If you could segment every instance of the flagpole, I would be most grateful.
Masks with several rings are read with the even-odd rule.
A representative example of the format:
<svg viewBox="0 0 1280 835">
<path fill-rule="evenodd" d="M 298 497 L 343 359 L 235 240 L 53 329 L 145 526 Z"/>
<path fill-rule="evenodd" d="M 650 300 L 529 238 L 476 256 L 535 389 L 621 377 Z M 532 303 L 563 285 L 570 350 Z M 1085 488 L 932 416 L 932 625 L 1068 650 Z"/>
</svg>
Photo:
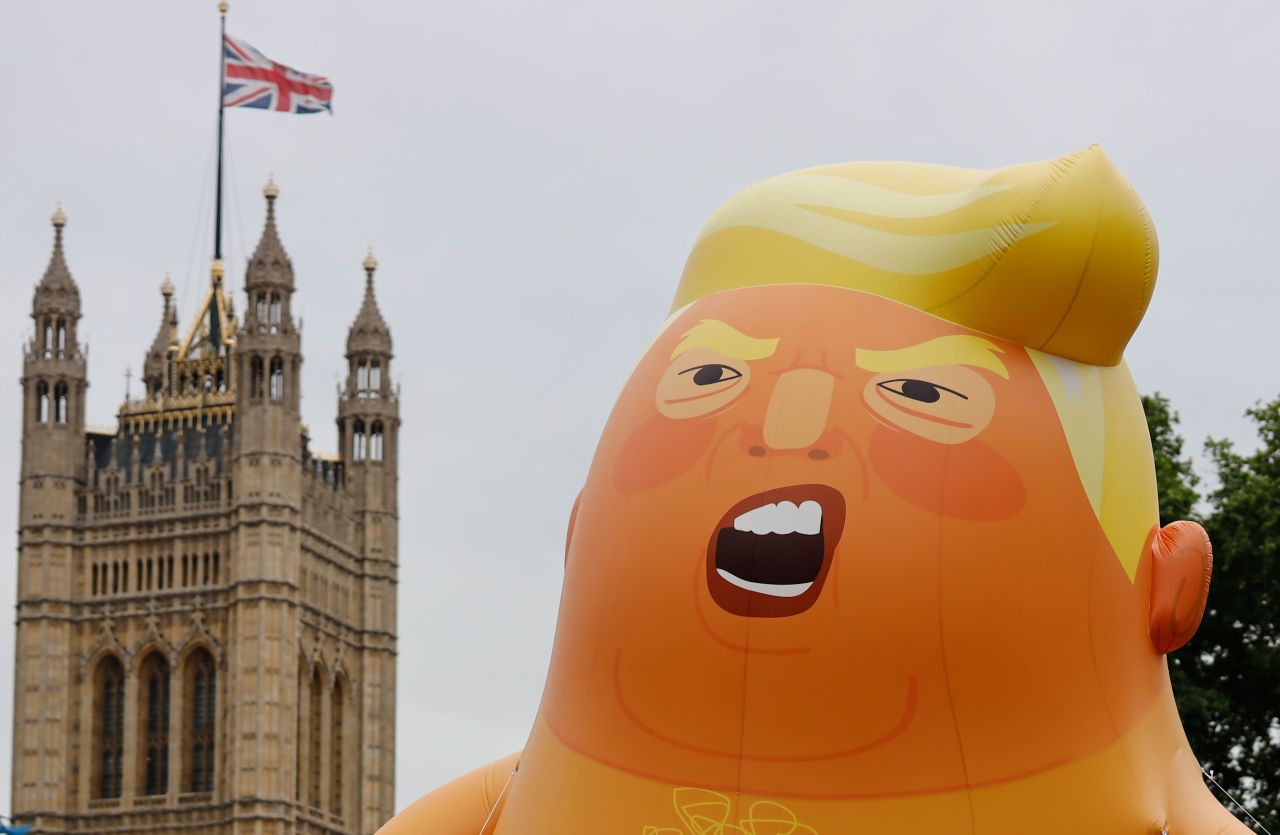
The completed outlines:
<svg viewBox="0 0 1280 835">
<path fill-rule="evenodd" d="M 221 0 L 218 6 L 220 17 L 219 61 L 220 65 L 218 97 L 218 130 L 214 246 L 215 250 L 213 271 L 215 280 L 220 279 L 223 271 L 222 258 L 222 208 L 223 186 L 224 99 L 225 81 L 225 19 L 229 7 L 226 0 Z"/>
</svg>

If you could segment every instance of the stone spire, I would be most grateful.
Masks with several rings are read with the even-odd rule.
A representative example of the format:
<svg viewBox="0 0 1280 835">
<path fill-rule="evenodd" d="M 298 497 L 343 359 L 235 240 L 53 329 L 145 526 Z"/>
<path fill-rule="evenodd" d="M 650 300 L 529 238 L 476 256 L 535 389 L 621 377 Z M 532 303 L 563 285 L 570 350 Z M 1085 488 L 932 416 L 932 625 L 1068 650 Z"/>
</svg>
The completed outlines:
<svg viewBox="0 0 1280 835">
<path fill-rule="evenodd" d="M 265 286 L 293 287 L 293 272 L 292 265 L 279 237 L 274 206 L 279 194 L 279 187 L 270 176 L 263 190 L 267 203 L 266 221 L 262 234 L 248 267 L 245 284 L 247 290 L 254 285 Z"/>
<path fill-rule="evenodd" d="M 390 331 L 378 307 L 374 287 L 374 276 L 378 263 L 371 249 L 362 263 L 366 276 L 366 285 L 362 306 L 349 330 L 347 342 L 347 357 L 357 354 L 382 355 L 390 358 L 392 352 L 392 344 Z"/>
<path fill-rule="evenodd" d="M 275 204 L 280 192 L 273 178 L 268 180 L 262 192 L 267 202 L 264 229 L 246 272 L 244 287 L 247 305 L 235 344 L 236 363 L 234 376 L 240 391 L 248 396 L 237 403 L 236 443 L 241 447 L 292 455 L 297 451 L 296 424 L 301 392 L 299 371 L 302 361 L 300 336 L 291 309 L 295 289 L 293 268 L 281 242 L 277 227 Z"/>
<path fill-rule="evenodd" d="M 148 391 L 153 391 L 157 383 L 163 382 L 169 352 L 178 350 L 178 322 L 176 305 L 173 301 L 174 287 L 167 273 L 160 290 L 164 300 L 164 306 L 160 325 L 144 362 L 143 375 L 148 387 Z"/>
<path fill-rule="evenodd" d="M 80 297 L 78 288 L 71 276 L 65 261 L 63 249 L 63 230 L 67 221 L 66 215 L 59 204 L 51 219 L 55 232 L 54 248 L 49 262 L 42 279 L 37 286 L 33 301 L 33 313 L 59 313 L 78 318 L 80 314 Z"/>
</svg>

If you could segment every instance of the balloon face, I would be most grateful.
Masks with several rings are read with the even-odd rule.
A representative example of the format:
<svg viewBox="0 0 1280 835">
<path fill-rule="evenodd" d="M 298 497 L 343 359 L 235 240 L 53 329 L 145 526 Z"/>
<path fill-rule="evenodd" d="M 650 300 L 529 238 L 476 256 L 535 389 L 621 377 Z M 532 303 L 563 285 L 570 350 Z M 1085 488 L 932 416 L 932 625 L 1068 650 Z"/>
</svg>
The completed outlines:
<svg viewBox="0 0 1280 835">
<path fill-rule="evenodd" d="M 795 285 L 752 287 L 716 293 L 685 308 L 654 343 L 625 387 L 603 436 L 572 526 L 556 645 L 542 711 L 550 727 L 569 748 L 627 771 L 675 783 L 808 797 L 871 797 L 946 791 L 1007 781 L 1098 751 L 1138 719 L 1154 700 L 1160 660 L 1146 639 L 1143 571 L 1131 582 L 1109 545 L 1083 489 L 1051 398 L 1026 350 L 879 297 L 843 288 Z"/>
</svg>

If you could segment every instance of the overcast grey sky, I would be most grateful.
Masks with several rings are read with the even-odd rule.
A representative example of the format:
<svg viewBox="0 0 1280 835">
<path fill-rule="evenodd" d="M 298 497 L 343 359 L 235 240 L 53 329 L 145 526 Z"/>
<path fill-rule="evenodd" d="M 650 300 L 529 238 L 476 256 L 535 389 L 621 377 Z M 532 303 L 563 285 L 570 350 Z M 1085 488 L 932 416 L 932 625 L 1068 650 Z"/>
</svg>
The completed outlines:
<svg viewBox="0 0 1280 835">
<path fill-rule="evenodd" d="M 733 192 L 773 173 L 847 159 L 907 159 L 985 168 L 1041 159 L 1100 142 L 1148 203 L 1161 239 L 1161 272 L 1153 304 L 1127 355 L 1140 387 L 1170 395 L 1194 449 L 1208 433 L 1253 443 L 1243 409 L 1278 394 L 1276 220 L 1280 6 L 1270 0 L 1211 2 L 648 2 L 369 2 L 233 0 L 227 29 L 278 61 L 332 78 L 336 115 L 290 116 L 247 110 L 227 112 L 230 281 L 242 311 L 243 260 L 262 228 L 261 184 L 275 172 L 282 238 L 294 264 L 304 331 L 304 411 L 318 451 L 334 450 L 335 387 L 346 330 L 360 302 L 366 246 L 379 256 L 378 297 L 395 338 L 394 376 L 403 386 L 397 808 L 452 776 L 522 746 L 540 696 L 556 613 L 566 518 L 614 396 L 665 314 L 688 249 L 705 218 Z M 65 203 L 67 260 L 81 290 L 90 355 L 89 422 L 112 425 L 128 364 L 137 370 L 159 322 L 163 274 L 172 271 L 185 326 L 207 283 L 216 83 L 216 0 L 8 3 L 0 116 L 1 347 L 10 387 L 0 424 L 0 509 L 16 519 L 21 345 L 30 336 L 30 295 L 48 260 L 54 202 Z M 9 811 L 14 565 L 7 559 L 0 585 L 0 807 Z"/>
</svg>

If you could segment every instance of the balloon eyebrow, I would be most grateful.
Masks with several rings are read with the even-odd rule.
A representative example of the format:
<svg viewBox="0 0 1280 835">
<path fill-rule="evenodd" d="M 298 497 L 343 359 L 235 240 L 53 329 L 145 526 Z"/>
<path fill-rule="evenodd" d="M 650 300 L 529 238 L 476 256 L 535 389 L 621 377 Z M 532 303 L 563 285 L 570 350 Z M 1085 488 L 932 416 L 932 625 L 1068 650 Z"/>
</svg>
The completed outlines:
<svg viewBox="0 0 1280 835">
<path fill-rule="evenodd" d="M 857 349 L 855 353 L 855 365 L 865 370 L 875 372 L 895 372 L 941 365 L 965 365 L 986 369 L 1006 379 L 1010 376 L 1006 367 L 997 355 L 1004 352 L 1001 348 L 988 340 L 976 336 L 960 334 L 940 337 L 918 344 L 898 349 L 883 350 Z"/>
<path fill-rule="evenodd" d="M 779 338 L 759 338 L 746 335 L 722 321 L 709 319 L 701 321 L 687 331 L 671 355 L 672 359 L 690 351 L 700 348 L 712 349 L 728 356 L 743 360 L 754 360 L 769 357 L 776 351 L 779 342 Z"/>
</svg>

